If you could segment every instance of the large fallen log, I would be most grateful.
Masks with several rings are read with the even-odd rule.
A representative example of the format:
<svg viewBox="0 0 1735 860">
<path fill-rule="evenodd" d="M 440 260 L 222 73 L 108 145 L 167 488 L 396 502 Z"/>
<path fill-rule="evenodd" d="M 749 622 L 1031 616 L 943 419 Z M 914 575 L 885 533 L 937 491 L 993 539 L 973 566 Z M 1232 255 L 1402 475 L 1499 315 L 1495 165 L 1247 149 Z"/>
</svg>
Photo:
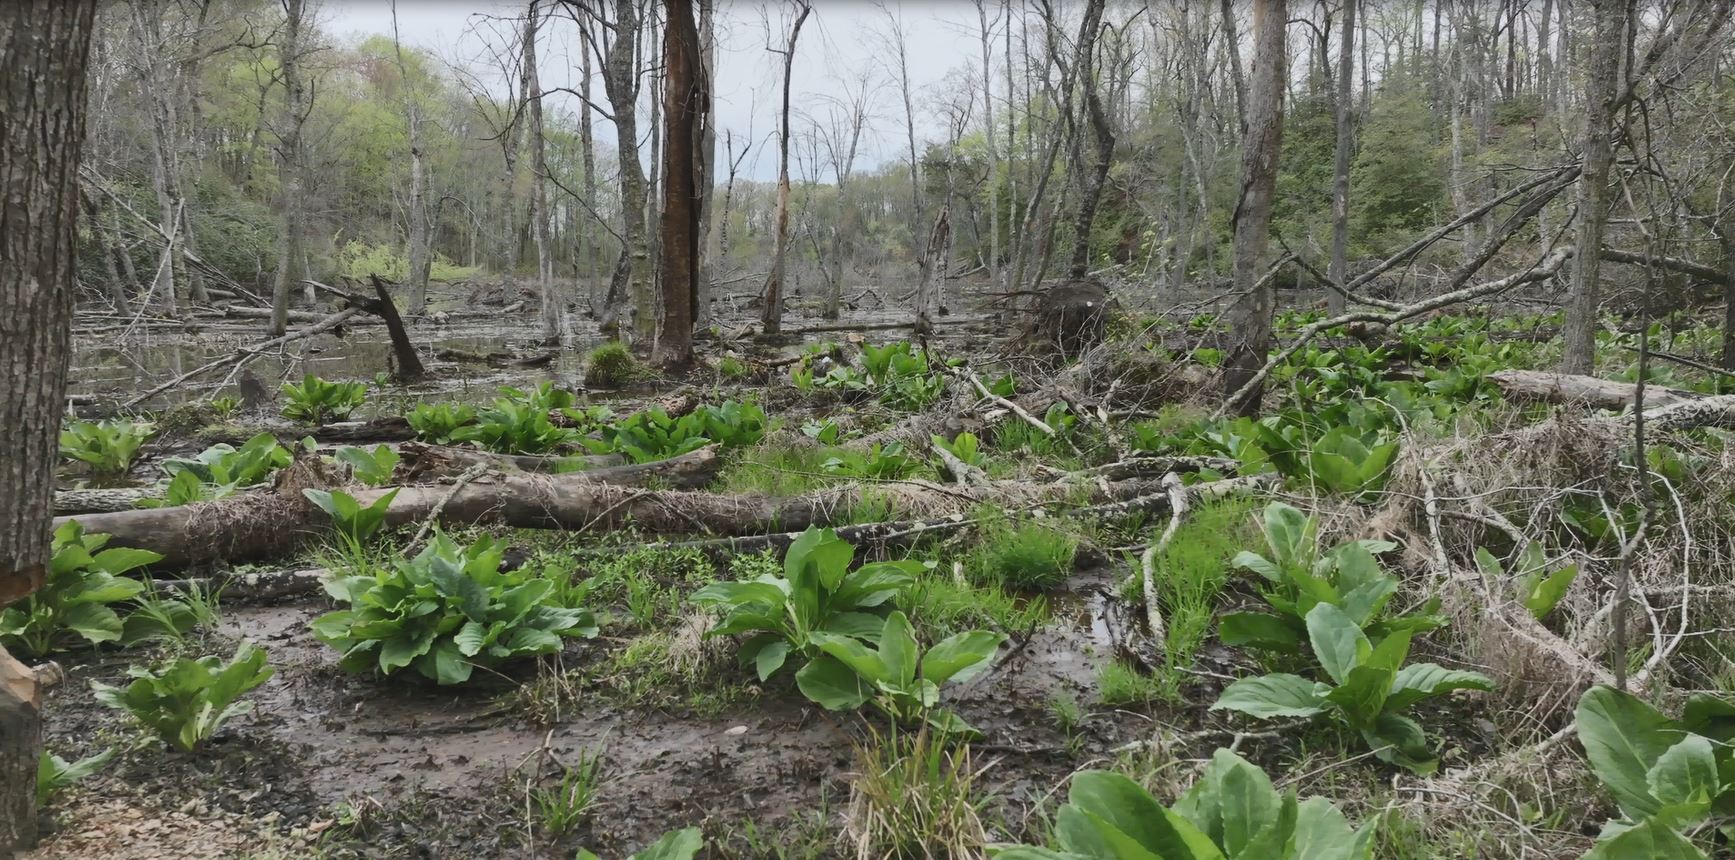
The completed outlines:
<svg viewBox="0 0 1735 860">
<path fill-rule="evenodd" d="M 138 508 L 141 501 L 164 498 L 166 487 L 161 485 L 145 487 L 68 489 L 55 491 L 53 502 L 55 513 L 67 515 L 126 511 Z"/>
<path fill-rule="evenodd" d="M 635 465 L 629 464 L 624 456 L 616 454 L 573 456 L 500 454 L 469 448 L 435 445 L 413 441 L 400 444 L 397 449 L 401 459 L 394 476 L 400 483 L 411 483 L 433 478 L 454 476 L 475 465 L 482 465 L 492 470 L 524 472 L 538 474 L 564 474 L 578 472 L 591 472 L 593 477 L 606 469 L 615 478 L 606 482 L 627 485 L 641 485 L 628 477 L 640 474 L 654 476 L 663 473 L 662 465 L 668 461 Z M 663 476 L 684 481 L 678 488 L 695 488 L 709 481 L 711 474 L 696 472 Z"/>
<path fill-rule="evenodd" d="M 1509 399 L 1587 406 L 1603 409 L 1619 410 L 1634 405 L 1637 388 L 1635 384 L 1579 375 L 1517 369 L 1499 371 L 1488 374 L 1488 379 L 1496 384 Z M 1704 400 L 1707 396 L 1695 392 L 1652 385 L 1645 386 L 1645 405 L 1653 407 Z"/>
<path fill-rule="evenodd" d="M 964 488 L 919 481 L 844 485 L 794 497 L 719 494 L 677 490 L 650 490 L 605 483 L 600 480 L 615 469 L 557 475 L 490 474 L 461 486 L 426 485 L 354 490 L 353 497 L 364 507 L 395 490 L 384 519 L 388 527 L 421 522 L 438 512 L 438 522 L 448 525 L 491 523 L 520 528 L 547 528 L 581 531 L 614 529 L 630 525 L 647 533 L 741 535 L 800 530 L 812 525 L 830 525 L 891 508 L 926 518 L 965 513 L 984 503 L 1018 510 L 1064 500 L 1107 504 L 1108 512 L 1129 499 L 1161 492 L 1158 482 L 1146 479 L 1117 482 L 999 482 L 988 486 Z M 87 532 L 112 534 L 111 545 L 148 549 L 164 555 L 164 568 L 217 559 L 240 561 L 283 555 L 300 542 L 328 531 L 328 518 L 297 494 L 274 492 L 193 505 L 78 516 Z M 657 464 L 667 470 L 659 480 L 675 484 L 682 472 L 714 470 L 719 463 L 714 448 L 707 448 Z"/>
<path fill-rule="evenodd" d="M 239 445 L 261 432 L 268 432 L 283 442 L 291 443 L 304 437 L 311 437 L 320 443 L 331 442 L 398 442 L 414 439 L 415 431 L 402 416 L 385 416 L 371 420 L 338 422 L 322 425 L 309 425 L 274 419 L 245 424 L 229 424 L 202 428 L 194 434 L 198 441 L 208 444 L 223 443 Z"/>
</svg>

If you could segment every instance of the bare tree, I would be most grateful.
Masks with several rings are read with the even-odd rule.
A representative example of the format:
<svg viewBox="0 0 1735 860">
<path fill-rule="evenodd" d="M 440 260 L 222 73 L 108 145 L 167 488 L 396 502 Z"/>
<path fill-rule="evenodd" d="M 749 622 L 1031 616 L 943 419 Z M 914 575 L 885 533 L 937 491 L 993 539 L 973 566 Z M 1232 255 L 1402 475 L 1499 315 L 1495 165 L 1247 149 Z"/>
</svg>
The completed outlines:
<svg viewBox="0 0 1735 860">
<path fill-rule="evenodd" d="M 431 266 L 430 226 L 428 215 L 426 169 L 425 171 L 421 107 L 404 58 L 398 28 L 396 0 L 392 0 L 393 40 L 403 93 L 410 164 L 410 187 L 408 205 L 408 259 L 406 312 L 419 315 L 425 310 Z"/>
<path fill-rule="evenodd" d="M 1350 170 L 1353 146 L 1352 113 L 1356 0 L 1343 0 L 1340 44 L 1339 71 L 1335 101 L 1336 119 L 1336 141 L 1333 192 L 1333 224 L 1332 253 L 1328 274 L 1332 281 L 1340 285 L 1347 282 L 1349 220 Z M 1345 309 L 1345 297 L 1337 290 L 1330 290 L 1328 296 L 1328 310 L 1334 316 Z"/>
<path fill-rule="evenodd" d="M 1234 214 L 1233 279 L 1237 297 L 1230 311 L 1233 340 L 1223 377 L 1225 394 L 1235 394 L 1259 372 L 1270 350 L 1275 296 L 1271 278 L 1261 278 L 1265 266 L 1282 135 L 1284 94 L 1287 76 L 1286 24 L 1287 16 L 1286 0 L 1253 0 L 1254 63 L 1247 98 L 1239 196 Z M 1226 404 L 1246 414 L 1257 409 L 1262 389 L 1256 387 L 1238 403 Z"/>
<path fill-rule="evenodd" d="M 27 596 L 45 582 L 51 551 L 52 498 L 59 456 L 57 443 L 67 384 L 77 235 L 79 162 L 84 148 L 87 63 L 95 0 L 14 0 L 0 5 L 0 67 L 8 70 L 0 82 L 0 198 L 5 200 L 5 228 L 0 235 L 0 355 L 0 473 L 0 609 Z M 35 786 L 41 750 L 40 696 L 33 673 L 0 648 L 0 855 L 32 846 L 36 838 Z"/>
<path fill-rule="evenodd" d="M 653 362 L 667 370 L 682 370 L 692 363 L 696 296 L 700 264 L 700 223 L 699 200 L 706 192 L 700 185 L 707 156 L 702 152 L 703 130 L 710 107 L 710 89 L 691 0 L 665 0 L 666 20 L 663 49 L 665 120 L 663 203 L 661 221 L 661 302 Z"/>
<path fill-rule="evenodd" d="M 530 0 L 524 23 L 522 41 L 521 89 L 527 109 L 527 132 L 532 175 L 530 191 L 530 218 L 538 265 L 538 290 L 540 297 L 541 337 L 546 345 L 560 342 L 563 300 L 553 278 L 552 244 L 549 233 L 549 216 L 547 198 L 548 174 L 545 149 L 542 103 L 543 94 L 538 76 L 536 46 L 539 17 L 539 0 Z"/>
<path fill-rule="evenodd" d="M 302 150 L 302 130 L 308 114 L 307 96 L 301 70 L 301 62 L 307 21 L 304 0 L 281 0 L 286 20 L 278 42 L 280 75 L 284 86 L 284 104 L 277 123 L 278 151 L 280 244 L 278 262 L 273 289 L 273 312 L 269 327 L 270 334 L 279 335 L 286 331 L 289 297 L 294 286 L 306 278 L 305 257 L 303 250 L 305 173 Z"/>
<path fill-rule="evenodd" d="M 826 97 L 826 121 L 814 121 L 816 143 L 825 149 L 826 159 L 832 167 L 837 193 L 837 209 L 835 217 L 827 229 L 830 239 L 829 248 L 821 252 L 820 269 L 826 282 L 821 315 L 828 320 L 840 317 L 844 274 L 855 235 L 860 228 L 859 214 L 850 196 L 851 182 L 862 137 L 870 122 L 870 103 L 874 89 L 871 70 L 863 70 L 851 80 L 843 81 L 840 95 Z"/>
<path fill-rule="evenodd" d="M 812 11 L 810 0 L 796 0 L 796 15 L 783 49 L 770 49 L 783 57 L 783 82 L 779 132 L 779 171 L 774 251 L 770 270 L 762 293 L 761 323 L 765 333 L 774 334 L 780 331 L 783 311 L 783 290 L 789 234 L 789 207 L 790 189 L 789 166 L 790 118 L 790 92 L 795 51 L 802 26 Z"/>
<path fill-rule="evenodd" d="M 919 172 L 919 158 L 915 133 L 915 116 L 909 67 L 907 38 L 900 17 L 881 4 L 880 8 L 888 22 L 886 32 L 881 35 L 894 67 L 891 71 L 900 89 L 904 111 L 908 153 L 908 162 L 913 218 L 911 225 L 912 242 L 919 242 L 926 225 Z"/>
<path fill-rule="evenodd" d="M 637 102 L 640 93 L 637 50 L 641 23 L 635 0 L 616 0 L 614 22 L 601 28 L 606 49 L 601 63 L 605 90 L 612 112 L 611 119 L 616 129 L 623 230 L 622 256 L 611 281 L 603 318 L 604 329 L 617 330 L 622 303 L 629 293 L 635 310 L 633 333 L 647 344 L 654 336 L 655 319 L 651 314 L 653 299 L 645 209 L 647 182 L 639 157 Z"/>
<path fill-rule="evenodd" d="M 1000 272 L 999 155 L 994 110 L 992 58 L 992 25 L 988 16 L 988 0 L 975 0 L 979 21 L 984 113 L 984 122 L 987 162 L 988 249 L 984 262 L 991 286 L 1000 286 Z"/>
<path fill-rule="evenodd" d="M 1074 169 L 1079 177 L 1079 195 L 1073 215 L 1074 245 L 1069 268 L 1070 278 L 1084 278 L 1088 271 L 1092 225 L 1115 145 L 1115 133 L 1102 98 L 1096 60 L 1098 38 L 1103 28 L 1102 18 L 1106 0 L 1087 0 L 1076 46 L 1077 68 L 1074 73 L 1083 97 L 1090 138 L 1094 144 L 1093 158 L 1088 165 L 1084 160 L 1083 147 L 1084 131 L 1082 127 L 1074 133 Z"/>
<path fill-rule="evenodd" d="M 1574 256 L 1563 331 L 1562 372 L 1585 374 L 1593 369 L 1595 354 L 1595 335 L 1599 305 L 1600 249 L 1608 214 L 1608 184 L 1613 155 L 1612 143 L 1615 101 L 1621 91 L 1622 65 L 1630 38 L 1628 0 L 1594 0 L 1592 6 L 1595 29 L 1586 84 L 1585 121 L 1581 138 L 1583 165 L 1577 188 L 1577 247 L 1582 252 Z"/>
</svg>

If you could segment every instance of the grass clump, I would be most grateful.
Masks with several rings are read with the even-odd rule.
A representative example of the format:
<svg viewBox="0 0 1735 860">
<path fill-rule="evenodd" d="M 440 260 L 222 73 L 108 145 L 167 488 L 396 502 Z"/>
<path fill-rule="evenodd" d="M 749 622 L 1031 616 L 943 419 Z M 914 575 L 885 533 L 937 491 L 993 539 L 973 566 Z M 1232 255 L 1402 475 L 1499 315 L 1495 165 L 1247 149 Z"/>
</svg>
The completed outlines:
<svg viewBox="0 0 1735 860">
<path fill-rule="evenodd" d="M 992 583 L 1017 592 L 1041 592 L 1053 590 L 1064 584 L 1072 571 L 1079 544 L 1077 537 L 1047 524 L 1031 522 L 1013 524 L 1002 521 L 990 521 L 982 530 L 978 546 L 972 558 L 972 565 L 978 581 Z"/>
<path fill-rule="evenodd" d="M 975 585 L 957 577 L 930 571 L 917 577 L 906 592 L 904 603 L 909 607 L 913 622 L 930 637 L 940 638 L 968 630 L 987 627 L 1004 633 L 1028 633 L 1048 620 L 1050 610 L 1042 597 L 1016 597 L 993 585 Z"/>
<path fill-rule="evenodd" d="M 852 785 L 845 827 L 847 839 L 857 848 L 856 856 L 895 858 L 981 857 L 989 837 L 982 819 L 984 800 L 975 787 L 978 775 L 967 744 L 952 748 L 925 728 L 914 733 L 872 734 L 867 743 L 856 746 L 855 757 L 858 775 Z"/>
<path fill-rule="evenodd" d="M 825 472 L 824 464 L 829 455 L 823 449 L 804 445 L 792 446 L 767 443 L 740 451 L 733 461 L 724 466 L 714 483 L 715 492 L 727 494 L 782 496 L 800 495 L 836 482 L 838 478 Z"/>
<path fill-rule="evenodd" d="M 1153 676 L 1145 674 L 1117 659 L 1102 666 L 1097 677 L 1099 703 L 1111 707 L 1138 704 L 1159 700 L 1172 701 L 1178 699 L 1178 690 L 1175 684 L 1177 676 L 1171 673 Z"/>
<path fill-rule="evenodd" d="M 1244 547 L 1259 545 L 1253 515 L 1258 506 L 1250 499 L 1230 499 L 1201 505 L 1182 524 L 1162 554 L 1157 557 L 1155 582 L 1160 592 L 1158 598 L 1167 620 L 1166 663 L 1171 672 L 1189 666 L 1197 649 L 1209 632 L 1214 618 L 1214 605 L 1229 576 L 1231 559 Z"/>
<path fill-rule="evenodd" d="M 603 761 L 600 753 L 586 753 L 580 749 L 575 765 L 561 765 L 560 778 L 547 785 L 532 785 L 529 791 L 530 800 L 545 833 L 558 837 L 573 831 L 587 816 L 599 796 Z"/>
<path fill-rule="evenodd" d="M 623 388 L 646 377 L 646 370 L 624 343 L 608 342 L 593 349 L 587 357 L 584 381 L 586 387 L 608 389 Z"/>
</svg>

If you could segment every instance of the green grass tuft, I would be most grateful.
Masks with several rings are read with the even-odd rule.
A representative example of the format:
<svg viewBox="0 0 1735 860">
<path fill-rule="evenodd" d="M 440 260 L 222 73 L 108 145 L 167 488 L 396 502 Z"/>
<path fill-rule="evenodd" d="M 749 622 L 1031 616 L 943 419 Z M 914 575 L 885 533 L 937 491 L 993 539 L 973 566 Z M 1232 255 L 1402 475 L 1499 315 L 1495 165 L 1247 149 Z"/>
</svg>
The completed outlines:
<svg viewBox="0 0 1735 860">
<path fill-rule="evenodd" d="M 972 571 L 978 582 L 993 583 L 1017 592 L 1042 592 L 1052 590 L 1064 584 L 1072 572 L 1079 544 L 1078 537 L 1047 524 L 1032 522 L 1009 524 L 1002 521 L 988 520 L 981 529 L 978 546 L 971 559 Z"/>
<path fill-rule="evenodd" d="M 592 350 L 587 358 L 584 382 L 587 387 L 605 389 L 616 389 L 625 387 L 646 377 L 647 371 L 625 345 L 619 342 L 610 342 L 601 345 Z"/>
</svg>

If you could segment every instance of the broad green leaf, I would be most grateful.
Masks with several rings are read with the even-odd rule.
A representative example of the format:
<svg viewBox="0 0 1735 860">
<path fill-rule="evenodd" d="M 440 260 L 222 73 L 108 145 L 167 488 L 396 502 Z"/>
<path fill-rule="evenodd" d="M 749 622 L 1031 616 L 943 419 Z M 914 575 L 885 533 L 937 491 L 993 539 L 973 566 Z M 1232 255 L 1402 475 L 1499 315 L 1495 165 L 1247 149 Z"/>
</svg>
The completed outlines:
<svg viewBox="0 0 1735 860">
<path fill-rule="evenodd" d="M 1575 721 L 1592 770 L 1609 790 L 1624 813 L 1633 820 L 1642 820 L 1658 812 L 1662 805 L 1650 792 L 1648 773 L 1662 755 L 1682 739 L 1684 734 L 1675 722 L 1632 695 L 1606 686 L 1598 686 L 1584 692 L 1576 709 Z"/>
<path fill-rule="evenodd" d="M 1463 670 L 1450 670 L 1431 663 L 1418 663 L 1405 666 L 1395 675 L 1386 707 L 1395 710 L 1402 710 L 1418 701 L 1457 690 L 1470 690 L 1489 691 L 1493 689 L 1492 680 L 1478 672 Z"/>
<path fill-rule="evenodd" d="M 884 672 L 884 681 L 898 687 L 907 687 L 915 681 L 919 647 L 907 617 L 900 611 L 893 611 L 886 619 L 878 645 L 880 659 Z"/>
<path fill-rule="evenodd" d="M 950 681 L 964 681 L 978 674 L 989 666 L 994 655 L 1006 638 L 1003 634 L 977 630 L 956 634 L 936 644 L 923 655 L 921 663 L 921 674 L 923 678 L 942 685 Z"/>
<path fill-rule="evenodd" d="M 1306 622 L 1313 651 L 1328 675 L 1339 684 L 1343 684 L 1349 675 L 1372 651 L 1372 646 L 1357 624 L 1335 606 L 1323 603 L 1313 608 L 1307 615 Z"/>
<path fill-rule="evenodd" d="M 703 847 L 704 843 L 700 828 L 690 827 L 667 833 L 650 845 L 630 856 L 629 860 L 692 860 Z"/>
<path fill-rule="evenodd" d="M 484 625 L 474 621 L 467 621 L 452 639 L 462 657 L 473 657 L 479 652 L 485 643 L 487 629 Z"/>
<path fill-rule="evenodd" d="M 1300 801 L 1291 852 L 1286 860 L 1369 860 L 1372 856 L 1376 823 L 1371 823 L 1357 831 L 1353 829 L 1348 821 L 1332 802 L 1324 798 L 1315 797 Z"/>
<path fill-rule="evenodd" d="M 93 556 L 93 566 L 110 574 L 118 575 L 162 560 L 163 555 L 148 550 L 128 548 L 105 549 Z"/>
<path fill-rule="evenodd" d="M 1707 860 L 1706 855 L 1684 838 L 1660 822 L 1648 820 L 1609 839 L 1598 842 L 1582 860 Z"/>
<path fill-rule="evenodd" d="M 807 698 L 830 710 L 852 710 L 859 707 L 871 697 L 871 691 L 861 680 L 860 676 L 848 666 L 828 654 L 822 654 L 812 660 L 795 674 L 798 687 Z"/>
<path fill-rule="evenodd" d="M 1419 724 L 1407 717 L 1390 712 L 1379 715 L 1372 724 L 1362 729 L 1363 738 L 1378 759 L 1404 767 L 1421 776 L 1431 775 L 1437 768 L 1438 762 L 1428 745 L 1425 733 Z"/>
<path fill-rule="evenodd" d="M 815 633 L 810 638 L 810 642 L 826 654 L 830 655 L 869 682 L 893 683 L 894 679 L 883 662 L 880 653 L 871 649 L 855 638 L 825 633 Z"/>
<path fill-rule="evenodd" d="M 1283 810 L 1283 800 L 1264 772 L 1238 757 L 1227 762 L 1216 779 L 1217 804 L 1222 824 L 1222 848 L 1229 857 L 1254 856 L 1246 851 L 1257 839 L 1268 843 L 1272 837 L 1261 840 L 1261 834 L 1280 826 Z M 1288 842 L 1289 833 L 1277 833 L 1273 847 L 1280 851 L 1282 846 Z"/>
<path fill-rule="evenodd" d="M 1281 673 L 1240 679 L 1229 686 L 1212 706 L 1212 710 L 1224 709 L 1237 711 L 1261 719 L 1283 716 L 1310 717 L 1323 713 L 1327 708 L 1325 686 L 1296 675 Z"/>
<path fill-rule="evenodd" d="M 1649 794 L 1663 804 L 1672 806 L 1704 804 L 1708 806 L 1720 787 L 1715 750 L 1710 740 L 1699 735 L 1688 735 L 1660 755 L 1646 775 Z"/>
<path fill-rule="evenodd" d="M 1302 637 L 1287 619 L 1266 613 L 1246 612 L 1237 612 L 1224 615 L 1219 626 L 1219 637 L 1223 644 L 1231 646 L 1249 646 L 1282 651 L 1298 650 L 1302 644 Z"/>
<path fill-rule="evenodd" d="M 786 640 L 776 639 L 767 642 L 760 648 L 755 656 L 754 661 L 757 676 L 762 683 L 784 665 L 790 650 L 789 644 Z"/>
</svg>

